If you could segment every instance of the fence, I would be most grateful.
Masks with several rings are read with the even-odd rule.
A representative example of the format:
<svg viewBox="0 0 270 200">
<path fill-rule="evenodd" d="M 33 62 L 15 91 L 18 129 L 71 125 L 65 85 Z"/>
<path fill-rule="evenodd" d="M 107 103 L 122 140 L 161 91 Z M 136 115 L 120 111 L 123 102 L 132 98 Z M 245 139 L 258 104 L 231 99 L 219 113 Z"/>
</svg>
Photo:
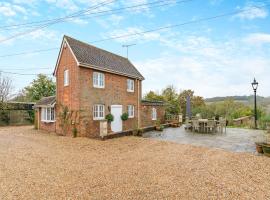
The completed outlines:
<svg viewBox="0 0 270 200">
<path fill-rule="evenodd" d="M 33 124 L 34 120 L 34 116 L 33 103 L 10 102 L 9 102 L 0 105 L 0 126 L 15 125 L 28 125 Z"/>
</svg>

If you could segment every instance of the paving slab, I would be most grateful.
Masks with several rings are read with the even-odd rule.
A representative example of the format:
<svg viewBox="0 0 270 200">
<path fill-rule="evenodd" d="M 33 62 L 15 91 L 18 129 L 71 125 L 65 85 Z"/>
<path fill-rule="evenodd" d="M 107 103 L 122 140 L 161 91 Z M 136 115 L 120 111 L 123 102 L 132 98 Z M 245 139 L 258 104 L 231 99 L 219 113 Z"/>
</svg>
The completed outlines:
<svg viewBox="0 0 270 200">
<path fill-rule="evenodd" d="M 256 151 L 255 142 L 258 137 L 262 137 L 265 131 L 248 129 L 231 128 L 227 128 L 226 131 L 227 132 L 210 134 L 202 133 L 198 133 L 186 131 L 183 126 L 178 128 L 166 128 L 163 132 L 153 131 L 145 133 L 143 137 L 148 138 L 153 138 L 161 140 L 177 142 L 183 144 L 189 144 L 213 148 L 218 148 L 234 152 L 251 152 L 255 153 Z"/>
</svg>

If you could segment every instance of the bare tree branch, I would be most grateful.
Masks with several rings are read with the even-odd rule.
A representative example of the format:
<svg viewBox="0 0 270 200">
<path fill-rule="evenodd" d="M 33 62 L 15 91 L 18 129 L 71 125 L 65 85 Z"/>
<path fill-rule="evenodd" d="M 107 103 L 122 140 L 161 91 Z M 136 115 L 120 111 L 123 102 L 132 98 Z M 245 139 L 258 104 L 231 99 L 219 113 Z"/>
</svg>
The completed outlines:
<svg viewBox="0 0 270 200">
<path fill-rule="evenodd" d="M 8 77 L 3 77 L 0 72 L 0 103 L 2 103 L 6 102 L 11 94 L 12 88 L 12 80 Z"/>
</svg>

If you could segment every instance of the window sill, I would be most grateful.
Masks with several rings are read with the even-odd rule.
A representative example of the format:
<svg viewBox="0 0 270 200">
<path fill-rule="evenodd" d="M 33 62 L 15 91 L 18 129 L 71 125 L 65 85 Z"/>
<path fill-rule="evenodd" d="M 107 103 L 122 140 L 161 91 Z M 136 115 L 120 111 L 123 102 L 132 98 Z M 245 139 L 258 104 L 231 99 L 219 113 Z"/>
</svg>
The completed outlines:
<svg viewBox="0 0 270 200">
<path fill-rule="evenodd" d="M 134 93 L 134 90 L 127 90 L 127 92 L 132 93 Z"/>
<path fill-rule="evenodd" d="M 94 121 L 100 121 L 105 120 L 105 118 L 93 118 Z"/>
<path fill-rule="evenodd" d="M 106 87 L 104 86 L 97 86 L 95 85 L 92 87 L 100 89 L 104 89 Z"/>
<path fill-rule="evenodd" d="M 133 116 L 129 116 L 130 117 L 127 117 L 131 119 L 135 117 Z"/>
<path fill-rule="evenodd" d="M 48 123 L 55 123 L 55 120 L 41 120 L 41 122 Z"/>
</svg>

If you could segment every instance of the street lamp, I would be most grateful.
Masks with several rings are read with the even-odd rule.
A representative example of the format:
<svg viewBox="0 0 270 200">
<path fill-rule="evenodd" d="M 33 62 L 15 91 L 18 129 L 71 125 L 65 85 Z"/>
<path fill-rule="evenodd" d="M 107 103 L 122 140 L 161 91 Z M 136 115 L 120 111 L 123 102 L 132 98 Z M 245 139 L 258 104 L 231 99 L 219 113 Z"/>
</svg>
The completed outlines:
<svg viewBox="0 0 270 200">
<path fill-rule="evenodd" d="M 254 120 L 255 124 L 255 129 L 257 129 L 257 105 L 256 96 L 256 92 L 258 87 L 258 83 L 254 77 L 254 80 L 251 84 L 254 91 L 254 118 L 255 122 Z"/>
</svg>

